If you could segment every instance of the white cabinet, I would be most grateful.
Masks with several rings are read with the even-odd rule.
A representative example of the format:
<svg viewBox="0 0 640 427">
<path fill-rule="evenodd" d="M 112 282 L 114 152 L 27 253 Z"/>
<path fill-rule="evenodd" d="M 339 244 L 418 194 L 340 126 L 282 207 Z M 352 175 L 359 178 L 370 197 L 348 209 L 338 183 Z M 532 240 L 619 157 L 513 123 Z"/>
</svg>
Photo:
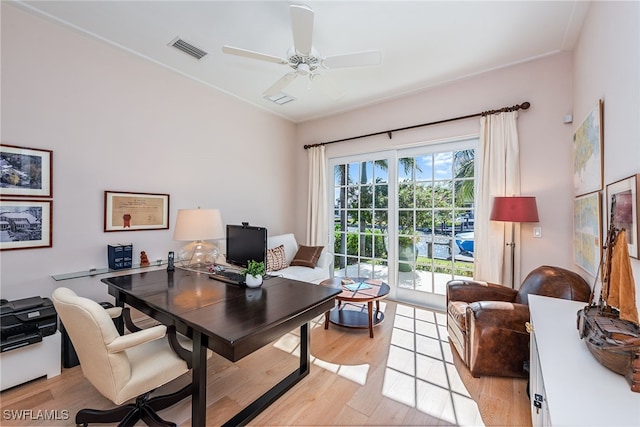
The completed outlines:
<svg viewBox="0 0 640 427">
<path fill-rule="evenodd" d="M 532 417 L 532 427 L 550 426 L 551 424 L 542 374 L 540 370 L 540 363 L 538 353 L 535 331 L 532 330 L 530 347 L 531 351 L 530 360 L 530 397 Z"/>
<path fill-rule="evenodd" d="M 1 353 L 0 358 L 1 381 L 0 391 L 46 375 L 48 379 L 61 373 L 61 333 L 58 331 L 52 335 L 44 337 L 42 341 L 37 343 Z"/>
<path fill-rule="evenodd" d="M 631 392 L 630 387 L 624 377 L 609 370 L 600 364 L 591 354 L 579 336 L 576 325 L 578 312 L 586 303 L 539 296 L 531 295 L 529 301 L 533 331 L 531 335 L 531 351 L 530 382 L 532 422 L 533 426 L 640 426 L 640 393 Z M 541 396 L 540 408 L 535 408 L 536 394 Z"/>
</svg>

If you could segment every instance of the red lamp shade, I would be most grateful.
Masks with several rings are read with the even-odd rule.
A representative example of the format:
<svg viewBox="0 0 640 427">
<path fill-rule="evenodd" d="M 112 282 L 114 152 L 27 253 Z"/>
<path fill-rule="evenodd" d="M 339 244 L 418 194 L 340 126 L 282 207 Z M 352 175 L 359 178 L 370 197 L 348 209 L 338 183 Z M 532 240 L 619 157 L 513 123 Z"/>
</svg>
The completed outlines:
<svg viewBox="0 0 640 427">
<path fill-rule="evenodd" d="M 495 197 L 494 200 L 490 220 L 496 221 L 515 222 L 539 222 L 537 207 L 535 197 L 531 196 L 522 197 L 518 196 L 511 197 Z"/>
</svg>

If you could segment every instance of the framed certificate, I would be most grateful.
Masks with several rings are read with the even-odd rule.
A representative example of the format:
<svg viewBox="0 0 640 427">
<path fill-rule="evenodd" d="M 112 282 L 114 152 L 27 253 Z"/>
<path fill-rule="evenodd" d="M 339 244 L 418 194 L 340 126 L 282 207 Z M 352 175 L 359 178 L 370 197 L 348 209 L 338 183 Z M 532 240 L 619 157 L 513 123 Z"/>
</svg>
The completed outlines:
<svg viewBox="0 0 640 427">
<path fill-rule="evenodd" d="M 141 193 L 105 191 L 104 196 L 104 232 L 123 231 L 156 230 L 169 228 L 169 194 Z"/>
</svg>

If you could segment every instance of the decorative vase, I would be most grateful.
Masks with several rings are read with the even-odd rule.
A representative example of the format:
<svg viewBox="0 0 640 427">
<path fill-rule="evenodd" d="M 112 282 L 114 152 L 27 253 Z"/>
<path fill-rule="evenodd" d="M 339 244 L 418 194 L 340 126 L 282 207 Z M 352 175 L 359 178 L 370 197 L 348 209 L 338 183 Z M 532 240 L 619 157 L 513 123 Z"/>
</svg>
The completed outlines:
<svg viewBox="0 0 640 427">
<path fill-rule="evenodd" d="M 263 281 L 263 279 L 262 275 L 258 275 L 254 276 L 255 275 L 246 274 L 245 281 L 247 287 L 251 288 L 255 288 L 260 287 Z"/>
</svg>

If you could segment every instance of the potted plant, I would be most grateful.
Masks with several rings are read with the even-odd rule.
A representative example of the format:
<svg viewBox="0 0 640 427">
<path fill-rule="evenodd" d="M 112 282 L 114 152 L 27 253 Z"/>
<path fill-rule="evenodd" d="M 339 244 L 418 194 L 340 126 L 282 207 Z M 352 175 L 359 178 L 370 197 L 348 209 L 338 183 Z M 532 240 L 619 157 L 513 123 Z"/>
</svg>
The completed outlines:
<svg viewBox="0 0 640 427">
<path fill-rule="evenodd" d="M 245 275 L 245 282 L 248 287 L 259 287 L 262 283 L 265 272 L 265 267 L 264 262 L 261 261 L 249 260 L 247 264 L 247 268 L 241 273 Z"/>
<path fill-rule="evenodd" d="M 397 269 L 401 272 L 409 272 L 413 271 L 413 263 L 417 260 L 417 255 L 415 252 L 414 244 L 416 240 L 416 238 L 413 232 L 405 232 L 401 231 L 401 233 L 405 233 L 409 235 L 399 236 L 398 239 L 398 259 L 405 262 L 400 262 Z"/>
</svg>

